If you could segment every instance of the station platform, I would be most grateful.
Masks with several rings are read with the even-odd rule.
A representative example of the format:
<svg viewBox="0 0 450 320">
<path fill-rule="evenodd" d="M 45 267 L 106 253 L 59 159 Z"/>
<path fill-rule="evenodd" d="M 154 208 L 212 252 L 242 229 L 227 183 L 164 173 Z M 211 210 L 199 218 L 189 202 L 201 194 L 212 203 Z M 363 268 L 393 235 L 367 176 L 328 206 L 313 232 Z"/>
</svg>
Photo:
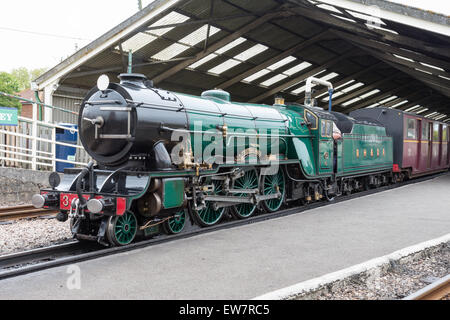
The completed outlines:
<svg viewBox="0 0 450 320">
<path fill-rule="evenodd" d="M 69 290 L 66 285 L 69 275 L 65 266 L 0 281 L 0 299 L 219 299 L 250 299 L 275 290 L 364 262 L 425 241 L 440 237 L 450 232 L 450 173 L 429 180 L 307 211 L 302 213 L 235 228 L 222 230 L 193 237 L 77 264 L 81 271 L 81 290 Z"/>
</svg>

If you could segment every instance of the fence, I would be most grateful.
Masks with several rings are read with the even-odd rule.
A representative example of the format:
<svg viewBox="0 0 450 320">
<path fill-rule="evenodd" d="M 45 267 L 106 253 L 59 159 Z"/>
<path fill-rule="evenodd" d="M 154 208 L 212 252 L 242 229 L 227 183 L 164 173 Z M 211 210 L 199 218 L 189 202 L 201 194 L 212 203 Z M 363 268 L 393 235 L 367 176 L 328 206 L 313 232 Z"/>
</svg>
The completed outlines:
<svg viewBox="0 0 450 320">
<path fill-rule="evenodd" d="M 66 163 L 78 166 L 84 166 L 90 161 L 90 157 L 80 144 L 79 137 L 76 145 L 56 141 L 56 135 L 57 129 L 61 129 L 68 130 L 68 128 L 52 123 L 47 123 L 37 120 L 38 110 L 38 104 L 65 112 L 64 109 L 50 106 L 10 95 L 0 93 L 1 95 L 33 103 L 33 119 L 18 117 L 18 126 L 12 127 L 0 126 L 0 164 L 4 167 L 12 167 L 36 170 L 51 171 L 56 171 L 56 163 Z M 65 159 L 56 159 L 56 146 L 63 146 L 76 148 L 75 162 Z M 69 113 L 74 114 L 74 111 L 66 110 Z M 78 131 L 73 129 L 69 130 Z"/>
</svg>

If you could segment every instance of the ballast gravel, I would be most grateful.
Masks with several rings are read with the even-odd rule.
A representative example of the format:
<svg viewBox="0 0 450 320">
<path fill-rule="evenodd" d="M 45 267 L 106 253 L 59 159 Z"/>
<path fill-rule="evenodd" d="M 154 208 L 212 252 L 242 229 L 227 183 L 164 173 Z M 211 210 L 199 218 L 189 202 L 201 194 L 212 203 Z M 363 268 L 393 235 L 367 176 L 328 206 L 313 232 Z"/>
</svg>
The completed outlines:
<svg viewBox="0 0 450 320">
<path fill-rule="evenodd" d="M 47 246 L 64 242 L 73 238 L 72 237 L 69 227 L 69 222 L 63 223 L 59 222 L 55 219 L 49 219 L 38 218 L 34 219 L 7 222 L 6 224 L 0 223 L 0 255 L 23 251 Z"/>
<path fill-rule="evenodd" d="M 446 243 L 398 260 L 383 268 L 377 268 L 349 278 L 329 284 L 323 286 L 313 292 L 300 295 L 294 298 L 298 300 L 395 300 L 402 299 L 416 292 L 441 278 L 450 274 L 450 243 Z"/>
</svg>

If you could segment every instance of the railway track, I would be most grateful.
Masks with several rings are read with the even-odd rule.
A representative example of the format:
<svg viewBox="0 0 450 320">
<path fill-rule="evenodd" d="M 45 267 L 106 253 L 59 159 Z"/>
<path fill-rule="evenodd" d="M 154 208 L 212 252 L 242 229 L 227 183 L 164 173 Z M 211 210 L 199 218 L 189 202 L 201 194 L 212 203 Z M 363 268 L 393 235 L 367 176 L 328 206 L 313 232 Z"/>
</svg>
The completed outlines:
<svg viewBox="0 0 450 320">
<path fill-rule="evenodd" d="M 450 299 L 450 274 L 442 278 L 426 287 L 407 297 L 403 300 L 439 300 Z"/>
<path fill-rule="evenodd" d="M 57 215 L 57 211 L 53 211 L 45 209 L 37 209 L 31 205 L 19 205 L 21 206 L 8 207 L 0 208 L 0 222 L 5 221 L 13 220 L 17 220 L 31 218 L 35 218 L 43 216 Z"/>
<path fill-rule="evenodd" d="M 160 235 L 148 240 L 140 241 L 124 247 L 118 247 L 106 248 L 95 243 L 89 243 L 74 241 L 60 245 L 13 254 L 0 256 L 0 280 L 18 276 L 51 268 L 76 263 L 93 259 L 130 251 L 155 245 L 192 237 L 199 234 L 203 234 L 269 220 L 283 217 L 295 214 L 301 214 L 309 210 L 385 191 L 411 184 L 432 179 L 442 174 L 434 174 L 436 175 L 419 178 L 396 184 L 360 192 L 353 194 L 339 197 L 332 202 L 316 202 L 301 206 L 292 207 L 287 209 L 281 210 L 278 213 L 257 215 L 245 220 L 232 220 L 207 228 L 202 228 L 196 225 L 192 225 L 188 224 L 185 231 L 176 235 Z"/>
</svg>

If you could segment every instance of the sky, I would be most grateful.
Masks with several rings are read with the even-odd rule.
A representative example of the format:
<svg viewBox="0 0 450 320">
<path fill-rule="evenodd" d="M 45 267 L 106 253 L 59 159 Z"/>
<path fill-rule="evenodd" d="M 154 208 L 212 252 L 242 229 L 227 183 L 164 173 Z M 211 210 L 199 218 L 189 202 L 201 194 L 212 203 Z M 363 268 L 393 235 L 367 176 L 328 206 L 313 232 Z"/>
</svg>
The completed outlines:
<svg viewBox="0 0 450 320">
<path fill-rule="evenodd" d="M 0 0 L 0 7 L 0 71 L 10 72 L 14 68 L 23 66 L 30 69 L 41 68 L 51 68 L 75 52 L 76 45 L 81 48 L 133 15 L 138 11 L 138 0 L 16 0 L 12 1 Z M 10 29 L 41 33 L 49 35 L 44 35 L 14 31 Z M 143 0 L 143 5 L 149 4 L 153 0 Z M 58 35 L 64 37 L 48 36 L 50 35 Z"/>
<path fill-rule="evenodd" d="M 138 0 L 38 0 L 18 0 L 10 1 L 2 0 L 0 4 L 1 17 L 0 22 L 0 71 L 10 72 L 13 68 L 24 67 L 29 69 L 42 68 L 51 68 L 75 52 L 77 48 L 81 48 L 108 31 L 137 12 L 138 8 Z M 450 0 L 391 0 L 392 1 L 432 11 L 450 15 Z M 144 7 L 154 0 L 142 0 Z"/>
</svg>

